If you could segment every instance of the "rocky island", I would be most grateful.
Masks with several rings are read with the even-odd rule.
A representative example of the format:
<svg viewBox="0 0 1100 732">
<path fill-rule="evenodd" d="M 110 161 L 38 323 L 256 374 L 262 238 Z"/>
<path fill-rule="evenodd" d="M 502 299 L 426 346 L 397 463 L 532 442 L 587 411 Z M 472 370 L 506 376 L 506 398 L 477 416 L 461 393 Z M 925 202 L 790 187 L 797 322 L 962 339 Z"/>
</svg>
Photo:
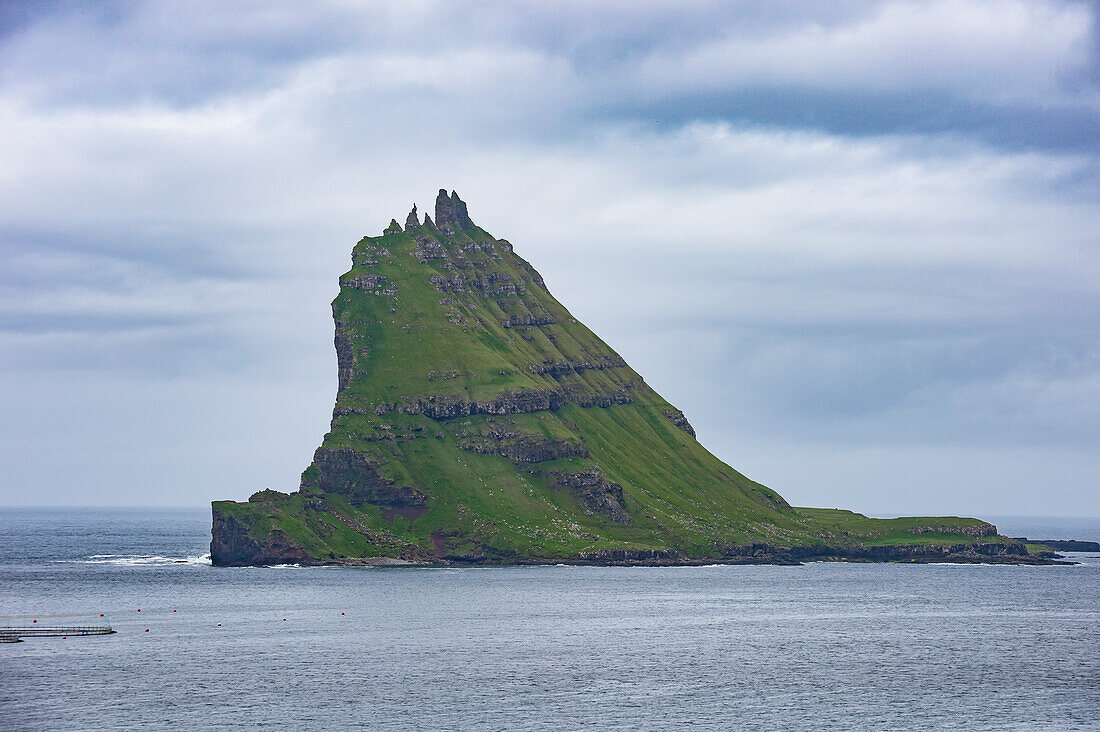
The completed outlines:
<svg viewBox="0 0 1100 732">
<path fill-rule="evenodd" d="M 661 397 L 613 350 L 574 317 L 549 292 L 542 276 L 503 239 L 495 238 L 473 222 L 459 195 L 440 190 L 432 217 L 413 208 L 403 226 L 393 219 L 380 236 L 360 239 L 333 305 L 339 386 L 330 427 L 294 493 L 261 490 L 244 502 L 214 501 L 211 556 L 215 565 L 324 564 L 586 563 L 609 564 L 790 563 L 813 559 L 1049 563 L 1049 559 L 1029 554 L 1023 542 L 998 535 L 994 525 L 969 517 L 873 519 L 849 511 L 792 507 L 776 492 L 747 478 L 705 450 L 684 413 Z"/>
</svg>

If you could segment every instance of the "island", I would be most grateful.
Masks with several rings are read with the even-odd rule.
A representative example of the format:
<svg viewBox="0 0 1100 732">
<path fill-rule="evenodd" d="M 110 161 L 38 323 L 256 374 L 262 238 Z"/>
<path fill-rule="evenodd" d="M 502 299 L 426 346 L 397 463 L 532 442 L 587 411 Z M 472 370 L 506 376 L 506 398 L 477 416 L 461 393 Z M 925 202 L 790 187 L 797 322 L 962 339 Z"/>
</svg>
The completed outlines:
<svg viewBox="0 0 1100 732">
<path fill-rule="evenodd" d="M 1050 557 L 1030 553 L 1022 541 L 998 535 L 995 525 L 973 518 L 938 517 L 871 518 L 846 510 L 793 507 L 773 490 L 742 475 L 704 448 L 684 413 L 662 397 L 613 350 L 552 297 L 541 275 L 505 241 L 476 226 L 458 194 L 440 189 L 432 216 L 411 210 L 403 226 L 393 219 L 380 236 L 366 236 L 353 247 L 351 269 L 340 277 L 340 292 L 332 303 L 339 384 L 331 424 L 294 492 L 263 490 L 242 501 L 213 501 L 211 560 L 216 565 L 300 565 L 613 564 L 799 563 L 810 560 L 941 562 L 1053 563 Z"/>
</svg>

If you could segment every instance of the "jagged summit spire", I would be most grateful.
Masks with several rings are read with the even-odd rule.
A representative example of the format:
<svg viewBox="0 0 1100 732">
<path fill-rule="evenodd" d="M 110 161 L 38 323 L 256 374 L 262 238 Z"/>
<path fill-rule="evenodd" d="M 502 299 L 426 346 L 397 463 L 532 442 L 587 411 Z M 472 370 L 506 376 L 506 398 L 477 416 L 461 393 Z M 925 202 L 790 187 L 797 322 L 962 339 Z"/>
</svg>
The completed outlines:
<svg viewBox="0 0 1100 732">
<path fill-rule="evenodd" d="M 468 214 L 466 203 L 461 200 L 454 190 L 448 195 L 446 189 L 441 188 L 438 193 L 435 205 L 435 223 L 445 234 L 452 234 L 459 230 L 472 228 L 474 225 Z"/>
<path fill-rule="evenodd" d="M 420 226 L 420 223 L 417 212 L 417 206 L 414 204 L 411 211 L 408 216 L 406 222 L 406 230 L 410 228 L 416 228 Z"/>
</svg>

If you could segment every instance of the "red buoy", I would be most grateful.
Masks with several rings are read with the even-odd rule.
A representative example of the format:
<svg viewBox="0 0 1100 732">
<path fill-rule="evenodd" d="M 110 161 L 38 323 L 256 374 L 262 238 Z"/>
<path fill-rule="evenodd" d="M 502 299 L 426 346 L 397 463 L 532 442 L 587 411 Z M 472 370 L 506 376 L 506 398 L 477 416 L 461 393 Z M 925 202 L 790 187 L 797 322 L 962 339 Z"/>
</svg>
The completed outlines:
<svg viewBox="0 0 1100 732">
<path fill-rule="evenodd" d="M 37 623 L 37 619 L 33 619 L 32 621 L 33 623 Z"/>
<path fill-rule="evenodd" d="M 104 617 L 104 614 L 102 613 L 99 614 L 100 617 Z"/>
<path fill-rule="evenodd" d="M 175 609 L 172 610 L 173 614 L 174 613 L 178 611 Z"/>
<path fill-rule="evenodd" d="M 341 612 L 342 617 L 344 615 L 346 614 L 343 612 Z"/>
<path fill-rule="evenodd" d="M 146 628 L 144 632 L 149 632 L 149 628 Z"/>
</svg>

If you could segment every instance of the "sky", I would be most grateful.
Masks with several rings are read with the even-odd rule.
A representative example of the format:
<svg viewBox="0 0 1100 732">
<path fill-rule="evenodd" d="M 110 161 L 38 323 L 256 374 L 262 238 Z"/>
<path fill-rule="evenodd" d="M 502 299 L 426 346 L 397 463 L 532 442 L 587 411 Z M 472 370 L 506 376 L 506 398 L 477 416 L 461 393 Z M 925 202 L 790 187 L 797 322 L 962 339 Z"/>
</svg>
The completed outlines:
<svg viewBox="0 0 1100 732">
<path fill-rule="evenodd" d="M 686 414 L 711 452 L 797 505 L 849 508 L 871 514 L 1100 516 L 1100 4 L 1079 2 L 953 0 L 921 2 L 391 2 L 0 2 L 0 505 L 200 505 L 265 489 L 292 491 L 328 427 L 337 381 L 330 306 L 355 242 L 418 205 L 429 210 L 438 187 L 458 190 L 475 220 L 539 269 L 553 294 Z"/>
</svg>

